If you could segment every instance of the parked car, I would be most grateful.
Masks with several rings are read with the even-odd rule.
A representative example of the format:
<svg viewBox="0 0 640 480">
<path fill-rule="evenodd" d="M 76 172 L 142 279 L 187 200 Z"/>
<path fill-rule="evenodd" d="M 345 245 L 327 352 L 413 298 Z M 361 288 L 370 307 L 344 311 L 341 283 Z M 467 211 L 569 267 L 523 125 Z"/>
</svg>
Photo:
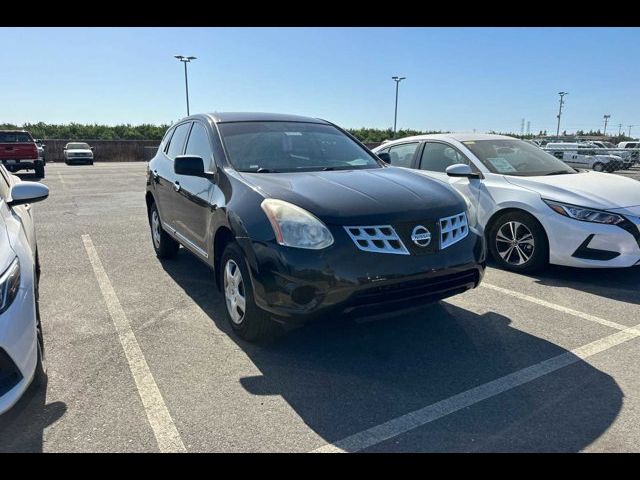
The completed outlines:
<svg viewBox="0 0 640 480">
<path fill-rule="evenodd" d="M 631 157 L 636 161 L 640 161 L 640 142 L 638 141 L 626 141 L 618 143 L 618 148 L 627 149 L 633 149 L 635 150 L 631 152 Z"/>
<path fill-rule="evenodd" d="M 17 402 L 32 381 L 38 384 L 43 383 L 46 376 L 44 346 L 39 312 L 38 295 L 39 266 L 33 214 L 30 204 L 43 200 L 48 196 L 48 188 L 40 183 L 22 181 L 17 177 L 10 174 L 4 167 L 0 166 L 0 415 Z"/>
<path fill-rule="evenodd" d="M 0 161 L 10 172 L 14 173 L 23 170 L 33 170 L 37 177 L 44 178 L 45 174 L 44 162 L 39 156 L 37 147 L 33 138 L 29 132 L 24 130 L 0 130 Z"/>
<path fill-rule="evenodd" d="M 484 229 L 489 249 L 496 262 L 505 269 L 523 272 L 535 271 L 548 263 L 577 267 L 625 267 L 640 264 L 640 189 L 636 180 L 620 176 L 575 169 L 546 152 L 527 143 L 507 136 L 479 134 L 441 134 L 404 138 L 373 150 L 394 165 L 411 168 L 420 174 L 448 182 L 466 197 L 471 207 L 471 214 Z"/>
<path fill-rule="evenodd" d="M 632 157 L 631 152 L 620 151 L 617 146 L 609 142 L 601 141 L 589 141 L 587 143 L 593 146 L 597 149 L 603 149 L 608 154 L 614 155 L 621 158 L 622 164 L 622 168 L 626 170 L 632 167 L 635 161 Z M 596 154 L 598 151 L 596 149 Z"/>
<path fill-rule="evenodd" d="M 65 145 L 63 152 L 65 164 L 78 163 L 78 162 L 93 165 L 94 157 L 93 148 L 84 142 L 70 142 Z"/>
<path fill-rule="evenodd" d="M 623 167 L 624 163 L 623 159 L 618 156 L 607 154 L 598 154 L 595 147 L 585 143 L 563 142 L 557 143 L 549 143 L 545 145 L 544 149 L 569 165 L 576 168 L 592 169 L 599 172 L 605 171 L 610 173 Z"/>
<path fill-rule="evenodd" d="M 253 342 L 271 336 L 276 324 L 295 325 L 316 317 L 342 313 L 363 316 L 413 308 L 477 287 L 484 273 L 485 250 L 482 234 L 468 218 L 466 200 L 448 185 L 384 164 L 351 135 L 328 121 L 292 115 L 256 113 L 218 113 L 193 115 L 176 123 L 167 131 L 154 158 L 149 162 L 146 199 L 153 247 L 160 258 L 175 257 L 180 244 L 212 268 L 225 300 L 227 317 L 235 333 Z"/>
</svg>

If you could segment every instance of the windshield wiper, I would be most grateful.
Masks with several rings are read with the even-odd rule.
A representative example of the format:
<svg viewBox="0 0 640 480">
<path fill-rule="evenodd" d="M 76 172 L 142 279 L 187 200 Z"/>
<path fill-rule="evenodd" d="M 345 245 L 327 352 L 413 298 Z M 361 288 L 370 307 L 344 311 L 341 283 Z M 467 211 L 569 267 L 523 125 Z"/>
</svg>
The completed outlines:
<svg viewBox="0 0 640 480">
<path fill-rule="evenodd" d="M 544 175 L 555 175 L 568 174 L 573 173 L 565 170 L 559 170 L 557 171 L 553 171 L 546 174 Z"/>
</svg>

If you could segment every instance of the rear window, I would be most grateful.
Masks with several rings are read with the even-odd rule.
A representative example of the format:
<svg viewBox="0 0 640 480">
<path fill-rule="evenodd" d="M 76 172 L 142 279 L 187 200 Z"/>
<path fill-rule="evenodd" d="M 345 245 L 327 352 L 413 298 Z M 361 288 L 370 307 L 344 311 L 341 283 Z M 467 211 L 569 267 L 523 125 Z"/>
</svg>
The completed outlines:
<svg viewBox="0 0 640 480">
<path fill-rule="evenodd" d="M 33 142 L 33 140 L 28 132 L 0 132 L 0 143 L 28 143 Z"/>
</svg>

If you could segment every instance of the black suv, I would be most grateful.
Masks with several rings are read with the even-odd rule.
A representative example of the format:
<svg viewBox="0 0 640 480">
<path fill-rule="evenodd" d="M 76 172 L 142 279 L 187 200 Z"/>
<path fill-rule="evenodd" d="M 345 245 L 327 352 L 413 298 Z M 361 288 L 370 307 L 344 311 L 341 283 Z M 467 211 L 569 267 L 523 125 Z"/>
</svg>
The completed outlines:
<svg viewBox="0 0 640 480">
<path fill-rule="evenodd" d="M 219 113 L 193 115 L 178 122 L 167 131 L 154 158 L 149 162 L 146 199 L 154 248 L 159 258 L 175 257 L 180 244 L 215 270 L 217 285 L 224 293 L 228 319 L 234 330 L 246 340 L 256 341 L 270 336 L 277 324 L 297 324 L 321 315 L 344 313 L 356 316 L 379 314 L 411 308 L 466 291 L 479 285 L 484 272 L 485 248 L 482 235 L 468 222 L 466 201 L 447 184 L 384 163 L 355 138 L 329 121 L 290 115 L 257 113 Z"/>
</svg>

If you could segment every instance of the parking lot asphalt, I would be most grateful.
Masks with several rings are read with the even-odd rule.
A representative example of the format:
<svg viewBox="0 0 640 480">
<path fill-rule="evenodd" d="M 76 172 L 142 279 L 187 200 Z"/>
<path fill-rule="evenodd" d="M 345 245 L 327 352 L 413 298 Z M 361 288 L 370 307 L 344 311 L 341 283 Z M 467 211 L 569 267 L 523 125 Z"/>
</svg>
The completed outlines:
<svg viewBox="0 0 640 480">
<path fill-rule="evenodd" d="M 44 451 L 51 452 L 114 451 L 263 452 L 356 451 L 424 452 L 447 451 L 640 451 L 640 326 L 640 287 L 640 268 L 589 271 L 554 267 L 535 275 L 519 275 L 488 267 L 482 287 L 407 315 L 368 322 L 328 319 L 291 332 L 267 346 L 254 346 L 236 338 L 225 323 L 223 297 L 216 291 L 210 270 L 183 249 L 175 259 L 161 262 L 155 257 L 150 238 L 144 199 L 146 163 L 97 163 L 93 166 L 46 165 L 50 198 L 34 206 L 42 271 L 40 295 L 49 377 L 46 389 L 31 388 L 18 405 L 0 417 L 0 451 Z M 622 174 L 640 180 L 640 167 Z"/>
</svg>

